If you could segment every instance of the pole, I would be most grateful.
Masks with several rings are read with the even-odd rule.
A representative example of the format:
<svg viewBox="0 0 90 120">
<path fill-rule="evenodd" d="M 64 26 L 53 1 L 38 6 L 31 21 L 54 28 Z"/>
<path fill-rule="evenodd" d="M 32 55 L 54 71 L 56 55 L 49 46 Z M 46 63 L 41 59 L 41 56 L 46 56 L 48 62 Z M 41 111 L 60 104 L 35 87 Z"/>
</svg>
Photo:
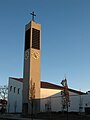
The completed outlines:
<svg viewBox="0 0 90 120">
<path fill-rule="evenodd" d="M 67 103 L 67 120 L 68 120 L 68 101 Z"/>
</svg>

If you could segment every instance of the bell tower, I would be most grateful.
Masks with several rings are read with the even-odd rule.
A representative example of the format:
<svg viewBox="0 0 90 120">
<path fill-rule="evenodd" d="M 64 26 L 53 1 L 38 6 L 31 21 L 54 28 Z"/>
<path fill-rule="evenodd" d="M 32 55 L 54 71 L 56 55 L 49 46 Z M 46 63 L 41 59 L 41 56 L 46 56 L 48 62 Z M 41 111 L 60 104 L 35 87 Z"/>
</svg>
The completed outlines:
<svg viewBox="0 0 90 120">
<path fill-rule="evenodd" d="M 40 58 L 41 42 L 41 25 L 36 23 L 35 21 L 34 23 L 34 13 L 35 12 L 31 13 L 33 17 L 32 16 L 32 21 L 29 22 L 25 27 L 25 40 L 24 57 L 24 63 L 23 80 L 23 113 L 26 114 L 38 113 L 40 110 Z"/>
</svg>

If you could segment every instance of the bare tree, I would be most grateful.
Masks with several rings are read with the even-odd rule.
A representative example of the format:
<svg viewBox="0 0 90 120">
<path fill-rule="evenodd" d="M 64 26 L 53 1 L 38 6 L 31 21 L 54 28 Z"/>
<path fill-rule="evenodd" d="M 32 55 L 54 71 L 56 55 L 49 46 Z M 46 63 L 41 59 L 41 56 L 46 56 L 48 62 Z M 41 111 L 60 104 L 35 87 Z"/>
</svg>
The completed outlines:
<svg viewBox="0 0 90 120">
<path fill-rule="evenodd" d="M 0 99 L 7 100 L 8 92 L 8 88 L 5 84 L 4 86 L 0 86 Z"/>
</svg>

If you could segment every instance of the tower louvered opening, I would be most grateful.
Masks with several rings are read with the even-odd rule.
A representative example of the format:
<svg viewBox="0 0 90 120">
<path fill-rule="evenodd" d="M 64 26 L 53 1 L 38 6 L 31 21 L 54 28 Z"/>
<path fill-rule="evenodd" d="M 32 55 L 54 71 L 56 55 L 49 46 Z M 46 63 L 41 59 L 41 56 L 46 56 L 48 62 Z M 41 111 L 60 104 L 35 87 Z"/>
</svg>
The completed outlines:
<svg viewBox="0 0 90 120">
<path fill-rule="evenodd" d="M 33 27 L 32 32 L 32 48 L 39 49 L 40 49 L 40 30 L 34 29 Z"/>
<path fill-rule="evenodd" d="M 30 29 L 28 29 L 25 34 L 25 50 L 29 49 L 30 47 Z"/>
</svg>

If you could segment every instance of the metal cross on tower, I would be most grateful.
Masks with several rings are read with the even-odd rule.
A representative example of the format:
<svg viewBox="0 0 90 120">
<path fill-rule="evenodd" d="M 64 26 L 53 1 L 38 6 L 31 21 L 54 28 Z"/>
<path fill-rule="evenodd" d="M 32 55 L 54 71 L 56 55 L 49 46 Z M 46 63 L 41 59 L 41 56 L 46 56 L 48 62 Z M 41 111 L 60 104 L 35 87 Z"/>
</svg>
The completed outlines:
<svg viewBox="0 0 90 120">
<path fill-rule="evenodd" d="M 34 11 L 31 13 L 30 13 L 32 16 L 32 21 L 34 21 L 34 16 L 36 16 L 34 12 Z"/>
</svg>

